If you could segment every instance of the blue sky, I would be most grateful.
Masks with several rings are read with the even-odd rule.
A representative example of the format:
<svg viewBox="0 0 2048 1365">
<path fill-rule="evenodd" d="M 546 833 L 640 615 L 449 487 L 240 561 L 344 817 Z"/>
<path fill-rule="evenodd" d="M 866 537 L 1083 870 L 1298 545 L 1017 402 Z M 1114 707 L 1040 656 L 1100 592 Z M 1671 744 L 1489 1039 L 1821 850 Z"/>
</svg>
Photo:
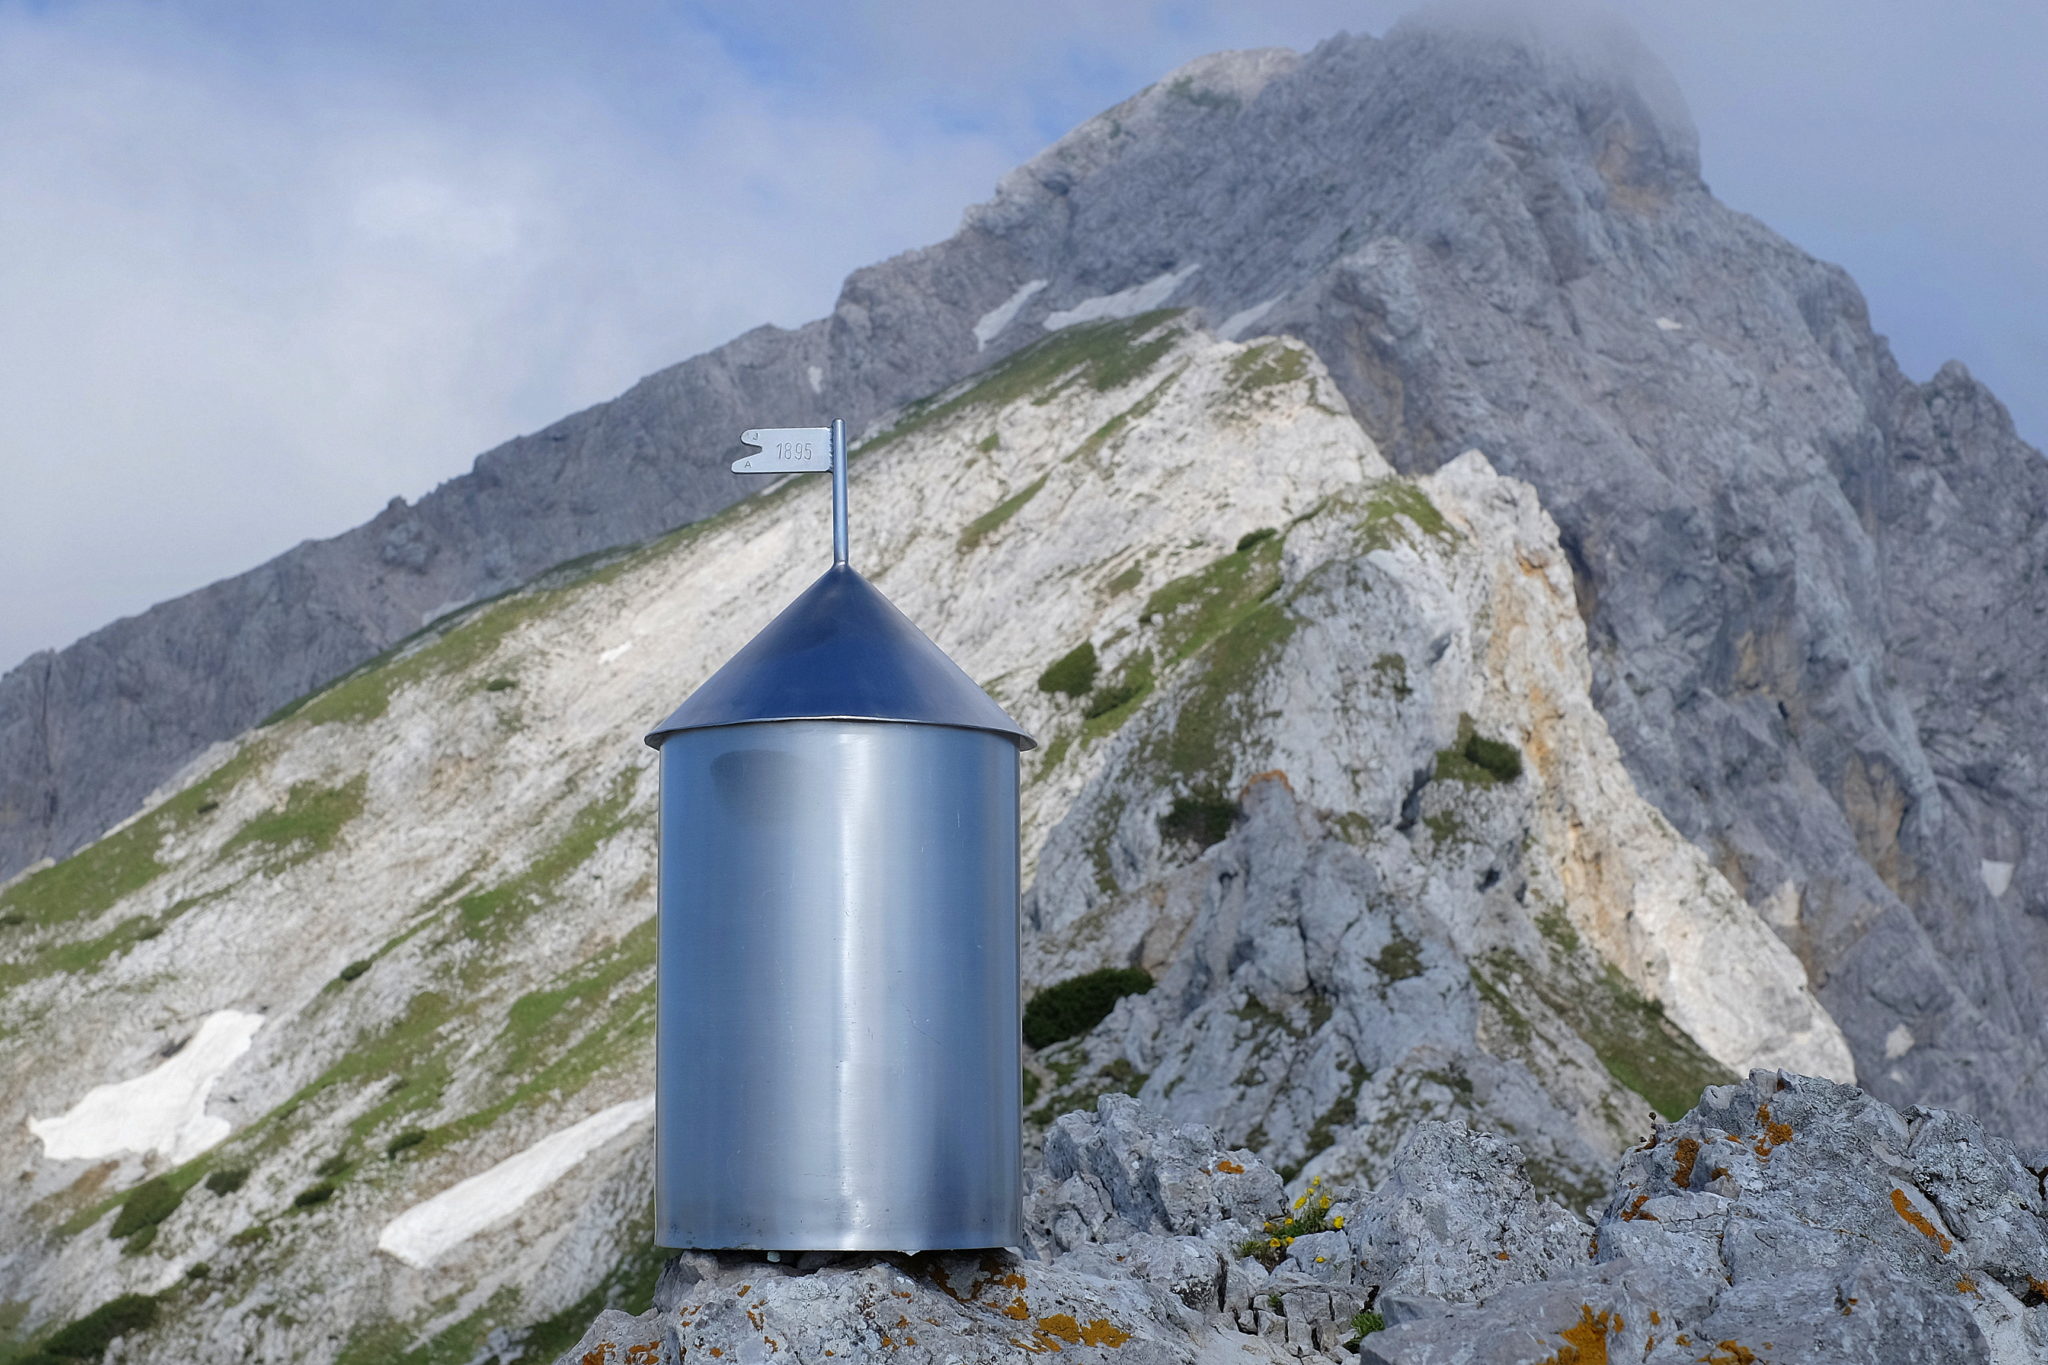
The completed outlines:
<svg viewBox="0 0 2048 1365">
<path fill-rule="evenodd" d="M 0 1 L 0 571 L 11 589 L 0 622 L 0 667 L 315 537 L 333 534 L 466 468 L 476 454 L 764 321 L 793 325 L 825 312 L 848 270 L 946 235 L 1001 174 L 1075 124 L 1198 54 L 1234 46 L 1307 46 L 1337 30 L 1382 32 L 1407 2 L 1078 0 L 731 3 L 357 0 L 348 5 L 146 0 Z M 2048 81 L 2048 8 L 2034 1 L 1613 0 L 1678 77 L 1701 131 L 1706 177 L 1720 198 L 1855 274 L 1907 372 L 1921 378 L 1954 355 L 1994 387 L 2036 444 L 2048 439 Z"/>
</svg>

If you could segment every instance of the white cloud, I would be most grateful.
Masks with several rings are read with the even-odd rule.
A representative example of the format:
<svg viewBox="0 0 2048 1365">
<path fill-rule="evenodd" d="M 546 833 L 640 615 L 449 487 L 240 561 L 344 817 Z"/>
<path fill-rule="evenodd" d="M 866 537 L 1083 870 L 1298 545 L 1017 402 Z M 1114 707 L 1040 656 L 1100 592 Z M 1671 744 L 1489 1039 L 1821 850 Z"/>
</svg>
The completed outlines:
<svg viewBox="0 0 2048 1365">
<path fill-rule="evenodd" d="M 638 378 L 768 319 L 792 325 L 824 312 L 848 269 L 950 232 L 964 203 L 985 193 L 1013 157 L 977 133 L 901 138 L 837 109 L 769 100 L 716 43 L 684 27 L 663 30 L 645 51 L 619 15 L 594 11 L 587 31 L 531 15 L 495 45 L 452 54 L 378 30 L 320 51 L 303 32 L 241 34 L 143 5 L 91 3 L 35 13 L 0 6 L 0 318 L 0 517 L 0 563 L 11 605 L 0 621 L 0 665 L 371 515 L 392 494 L 418 495 L 500 440 L 617 393 Z"/>
<path fill-rule="evenodd" d="M 639 377 L 767 320 L 791 326 L 823 313 L 847 270 L 945 235 L 1003 171 L 1063 131 L 1195 55 L 1225 47 L 1310 44 L 1341 28 L 1378 31 L 1409 5 L 1392 0 L 956 3 L 655 4 L 649 1 L 300 5 L 0 2 L 0 495 L 0 664 L 364 519 L 394 493 L 417 495 L 499 440 L 616 393 Z M 1675 72 L 1699 123 L 1709 179 L 1724 198 L 1854 272 L 1913 374 L 1957 353 L 2014 404 L 2024 430 L 2048 434 L 2048 404 L 2033 376 L 2048 357 L 2048 180 L 2028 174 L 2048 125 L 2036 74 L 2048 56 L 2048 12 L 2015 1 L 1976 12 L 1912 3 L 1618 3 Z"/>
</svg>

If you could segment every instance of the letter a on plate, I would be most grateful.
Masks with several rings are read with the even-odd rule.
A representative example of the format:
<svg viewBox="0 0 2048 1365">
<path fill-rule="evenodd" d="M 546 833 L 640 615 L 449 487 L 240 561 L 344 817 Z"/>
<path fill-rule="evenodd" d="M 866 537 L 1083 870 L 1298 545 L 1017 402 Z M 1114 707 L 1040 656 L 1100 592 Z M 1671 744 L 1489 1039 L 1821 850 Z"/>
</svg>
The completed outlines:
<svg viewBox="0 0 2048 1365">
<path fill-rule="evenodd" d="M 732 471 L 739 473 L 774 474 L 809 471 L 828 471 L 832 468 L 830 427 L 784 429 L 757 429 L 744 431 L 740 438 L 747 445 L 759 447 L 759 451 L 731 464 Z"/>
</svg>

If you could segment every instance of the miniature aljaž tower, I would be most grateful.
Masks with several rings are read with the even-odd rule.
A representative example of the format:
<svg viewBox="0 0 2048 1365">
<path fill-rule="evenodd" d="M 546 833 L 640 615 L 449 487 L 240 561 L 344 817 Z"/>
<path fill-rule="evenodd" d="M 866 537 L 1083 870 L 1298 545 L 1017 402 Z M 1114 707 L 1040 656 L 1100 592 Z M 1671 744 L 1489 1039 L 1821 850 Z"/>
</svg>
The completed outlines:
<svg viewBox="0 0 2048 1365">
<path fill-rule="evenodd" d="M 748 431 L 743 440 L 762 449 L 732 466 L 739 473 L 831 472 L 833 487 L 834 564 L 646 738 L 661 756 L 656 1243 L 671 1247 L 775 1250 L 926 1250 L 1021 1245 L 1018 762 L 1035 741 L 848 562 L 845 426 Z"/>
</svg>

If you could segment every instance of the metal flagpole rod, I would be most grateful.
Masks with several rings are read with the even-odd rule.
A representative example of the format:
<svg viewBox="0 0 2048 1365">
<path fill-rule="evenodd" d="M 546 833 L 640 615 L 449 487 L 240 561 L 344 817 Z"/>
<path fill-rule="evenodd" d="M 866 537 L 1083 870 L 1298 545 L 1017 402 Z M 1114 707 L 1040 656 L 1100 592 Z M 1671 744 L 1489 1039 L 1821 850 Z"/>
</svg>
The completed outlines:
<svg viewBox="0 0 2048 1365">
<path fill-rule="evenodd" d="M 835 566 L 846 566 L 848 562 L 847 463 L 846 438 L 846 423 L 841 419 L 833 419 L 830 429 L 830 439 L 832 470 L 834 562 Z"/>
</svg>

